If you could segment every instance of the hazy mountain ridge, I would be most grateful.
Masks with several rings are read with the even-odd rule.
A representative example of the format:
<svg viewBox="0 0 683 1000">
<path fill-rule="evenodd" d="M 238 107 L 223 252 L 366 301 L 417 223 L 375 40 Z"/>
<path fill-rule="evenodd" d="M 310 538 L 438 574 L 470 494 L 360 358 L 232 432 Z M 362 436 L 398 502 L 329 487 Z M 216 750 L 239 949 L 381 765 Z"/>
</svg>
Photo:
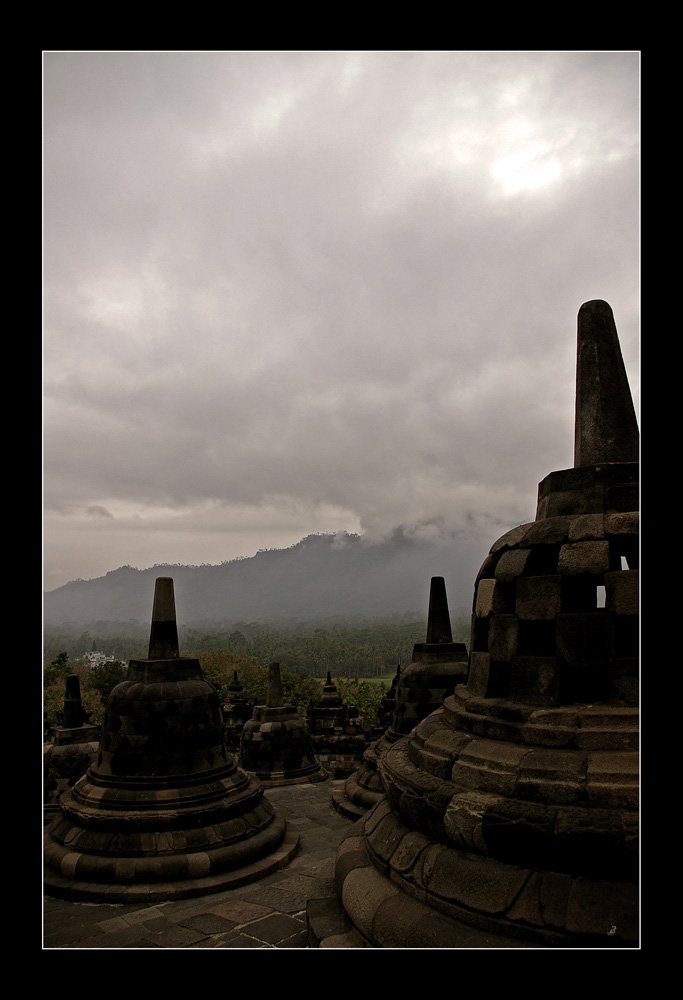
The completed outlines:
<svg viewBox="0 0 683 1000">
<path fill-rule="evenodd" d="M 435 543 L 416 540 L 397 532 L 388 539 L 371 545 L 355 534 L 309 535 L 288 549 L 261 550 L 254 556 L 214 565 L 191 566 L 163 564 L 141 570 L 125 565 L 97 579 L 73 581 L 44 595 L 44 619 L 46 625 L 139 620 L 149 622 L 155 580 L 160 575 L 174 578 L 178 623 L 230 623 L 238 621 L 280 621 L 292 619 L 347 618 L 379 619 L 409 612 L 426 614 L 431 576 L 444 576 L 452 615 L 459 614 L 470 605 L 478 565 L 470 553 L 464 558 L 455 540 Z"/>
</svg>

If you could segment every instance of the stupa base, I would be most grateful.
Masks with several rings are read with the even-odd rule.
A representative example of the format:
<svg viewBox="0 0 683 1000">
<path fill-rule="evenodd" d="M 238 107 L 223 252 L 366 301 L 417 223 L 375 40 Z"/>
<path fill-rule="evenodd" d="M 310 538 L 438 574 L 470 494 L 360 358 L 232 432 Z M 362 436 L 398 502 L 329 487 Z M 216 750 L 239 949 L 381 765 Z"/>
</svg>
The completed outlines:
<svg viewBox="0 0 683 1000">
<path fill-rule="evenodd" d="M 279 846 L 269 853 L 241 867 L 211 875 L 165 882 L 134 882 L 110 884 L 80 881 L 62 874 L 46 865 L 44 871 L 44 891 L 46 895 L 64 899 L 104 903 L 154 903 L 214 894 L 243 886 L 259 880 L 287 865 L 297 854 L 300 839 L 298 834 L 287 830 Z"/>
<path fill-rule="evenodd" d="M 264 788 L 271 788 L 291 785 L 296 784 L 304 784 L 327 780 L 330 776 L 323 767 L 319 765 L 303 773 L 294 773 L 283 771 L 259 772 L 246 772 L 251 776 L 256 777 Z"/>
<path fill-rule="evenodd" d="M 336 892 L 346 915 L 367 944 L 381 948 L 637 948 L 638 903 L 636 886 L 596 881 L 549 872 L 532 872 L 450 848 L 406 826 L 385 801 L 378 804 L 363 821 L 355 824 L 338 849 L 335 872 Z M 612 923 L 614 913 L 620 914 L 619 927 Z"/>
</svg>

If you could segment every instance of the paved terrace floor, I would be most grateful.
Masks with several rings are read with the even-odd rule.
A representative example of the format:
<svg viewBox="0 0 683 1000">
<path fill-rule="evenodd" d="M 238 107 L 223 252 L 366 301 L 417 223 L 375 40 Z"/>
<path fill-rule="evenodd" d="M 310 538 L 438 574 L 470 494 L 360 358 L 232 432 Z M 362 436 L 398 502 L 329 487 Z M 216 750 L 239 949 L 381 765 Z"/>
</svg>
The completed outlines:
<svg viewBox="0 0 683 1000">
<path fill-rule="evenodd" d="M 297 855 L 281 869 L 251 884 L 206 896 L 159 903 L 114 903 L 76 902 L 44 896 L 43 949 L 116 948 L 120 949 L 257 948 L 289 949 L 316 946 L 309 937 L 306 911 L 308 902 L 316 899 L 317 924 L 325 929 L 323 947 L 365 947 L 345 923 L 341 909 L 334 902 L 334 868 L 337 846 L 353 822 L 340 815 L 332 805 L 332 792 L 343 787 L 344 781 L 328 781 L 266 789 L 266 796 L 286 817 L 289 829 L 301 836 Z"/>
</svg>

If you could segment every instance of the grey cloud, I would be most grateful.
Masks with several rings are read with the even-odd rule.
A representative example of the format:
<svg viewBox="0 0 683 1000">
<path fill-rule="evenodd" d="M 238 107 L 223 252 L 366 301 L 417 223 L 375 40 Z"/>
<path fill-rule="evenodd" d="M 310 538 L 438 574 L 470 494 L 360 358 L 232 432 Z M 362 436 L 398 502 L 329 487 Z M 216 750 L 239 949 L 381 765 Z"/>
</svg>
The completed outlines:
<svg viewBox="0 0 683 1000">
<path fill-rule="evenodd" d="M 243 504 L 273 515 L 279 504 L 344 511 L 373 536 L 426 523 L 483 534 L 501 522 L 533 516 L 536 484 L 544 474 L 572 463 L 575 316 L 582 301 L 600 296 L 613 304 L 634 394 L 638 389 L 638 57 L 636 53 L 58 53 L 45 56 L 45 503 L 107 511 L 121 524 L 118 508 L 195 508 L 198 533 L 209 503 L 229 512 Z M 492 166 L 518 149 L 561 168 L 556 181 L 507 195 Z"/>
</svg>

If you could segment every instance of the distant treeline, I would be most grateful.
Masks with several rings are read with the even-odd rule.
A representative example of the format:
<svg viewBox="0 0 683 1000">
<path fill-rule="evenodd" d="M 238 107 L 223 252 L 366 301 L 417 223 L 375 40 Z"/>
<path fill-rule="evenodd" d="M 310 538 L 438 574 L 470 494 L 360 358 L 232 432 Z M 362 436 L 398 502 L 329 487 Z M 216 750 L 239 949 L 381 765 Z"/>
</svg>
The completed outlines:
<svg viewBox="0 0 683 1000">
<path fill-rule="evenodd" d="M 351 677 L 371 677 L 394 672 L 398 664 L 405 667 L 412 661 L 413 644 L 426 641 L 426 625 L 425 621 L 415 621 L 350 624 L 291 623 L 279 625 L 239 622 L 226 626 L 207 626 L 179 627 L 180 655 L 198 654 L 202 651 L 223 650 L 237 655 L 250 657 L 263 666 L 274 660 L 294 673 L 305 673 L 315 677 L 324 677 L 328 669 L 333 675 Z M 71 631 L 67 625 L 47 630 L 44 637 L 44 664 L 50 664 L 61 652 L 67 652 L 70 662 L 77 663 L 87 651 L 95 650 L 123 661 L 148 657 L 149 625 L 137 622 L 115 623 L 100 622 L 92 629 Z M 469 643 L 470 621 L 460 618 L 452 620 L 453 641 Z"/>
</svg>

